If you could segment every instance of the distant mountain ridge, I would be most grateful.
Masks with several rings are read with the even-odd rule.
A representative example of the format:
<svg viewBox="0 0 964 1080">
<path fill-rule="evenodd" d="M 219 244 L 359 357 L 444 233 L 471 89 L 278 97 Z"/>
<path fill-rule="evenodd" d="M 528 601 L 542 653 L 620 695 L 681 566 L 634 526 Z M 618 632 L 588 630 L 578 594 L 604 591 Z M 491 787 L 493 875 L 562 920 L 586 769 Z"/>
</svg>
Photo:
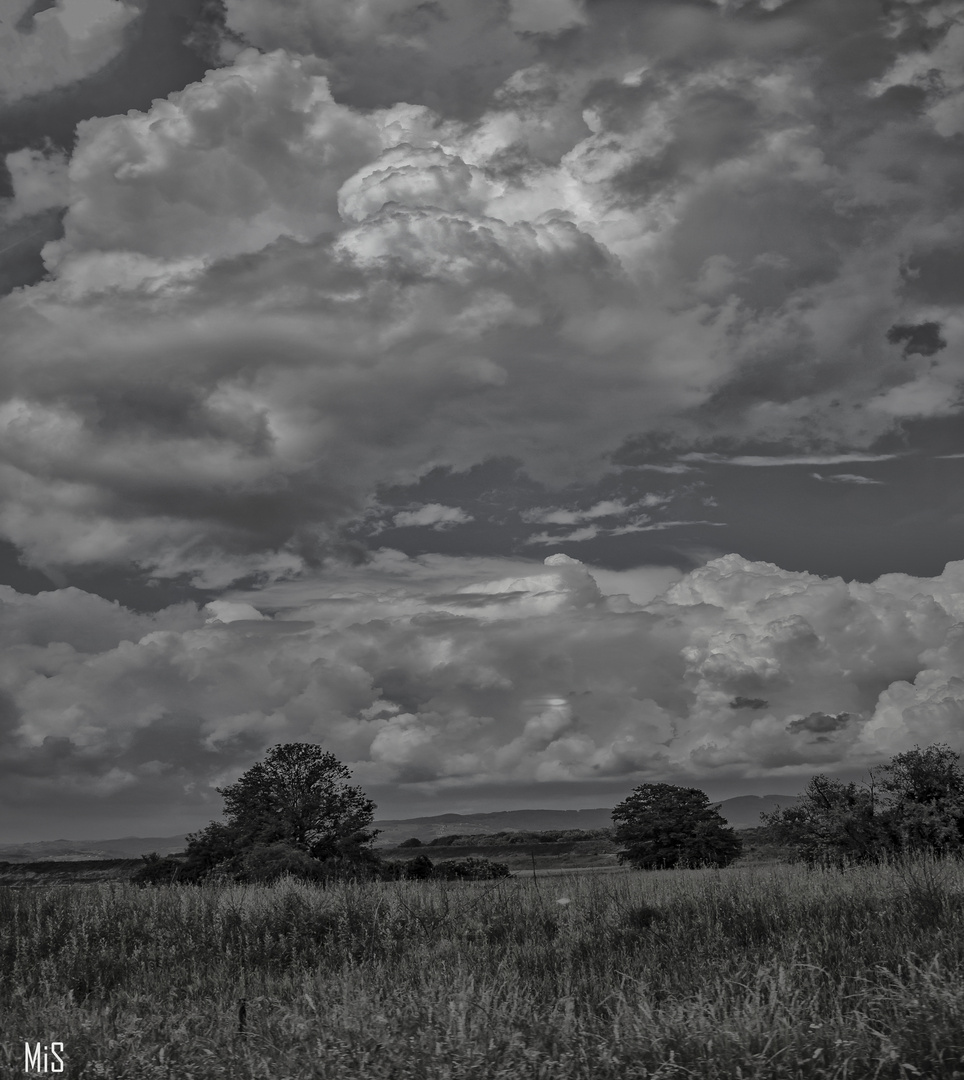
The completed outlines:
<svg viewBox="0 0 964 1080">
<path fill-rule="evenodd" d="M 492 833 L 506 830 L 531 831 L 610 828 L 612 808 L 593 808 L 580 810 L 518 810 L 473 814 L 447 814 L 407 819 L 376 820 L 374 824 L 380 831 L 375 846 L 393 846 L 406 839 L 414 837 L 424 842 L 448 834 Z M 759 826 L 761 813 L 767 813 L 797 803 L 799 796 L 775 795 L 737 796 L 715 804 L 729 824 L 737 829 Z"/>
<path fill-rule="evenodd" d="M 104 840 L 76 841 L 64 840 L 44 841 L 10 845 L 0 845 L 0 861 L 14 862 L 51 861 L 83 861 L 124 858 L 136 858 L 155 851 L 162 855 L 171 854 L 183 850 L 186 844 L 186 834 L 166 837 L 129 837 Z"/>
<path fill-rule="evenodd" d="M 405 819 L 375 820 L 374 825 L 379 831 L 376 846 L 395 846 L 402 841 L 414 837 L 424 842 L 445 835 L 501 832 L 505 830 L 534 831 L 607 828 L 611 826 L 611 807 L 577 810 L 556 810 L 546 809 L 514 810 L 472 814 L 446 814 Z M 136 858 L 155 851 L 162 855 L 172 854 L 183 850 L 186 844 L 186 834 L 164 837 L 131 837 L 91 841 L 55 840 L 0 846 L 0 861 L 17 862 L 48 861 L 80 861 L 101 859 Z M 730 798 L 715 804 L 731 826 L 738 829 L 760 825 L 760 814 L 795 804 L 799 797 L 784 795 L 750 795 Z"/>
</svg>

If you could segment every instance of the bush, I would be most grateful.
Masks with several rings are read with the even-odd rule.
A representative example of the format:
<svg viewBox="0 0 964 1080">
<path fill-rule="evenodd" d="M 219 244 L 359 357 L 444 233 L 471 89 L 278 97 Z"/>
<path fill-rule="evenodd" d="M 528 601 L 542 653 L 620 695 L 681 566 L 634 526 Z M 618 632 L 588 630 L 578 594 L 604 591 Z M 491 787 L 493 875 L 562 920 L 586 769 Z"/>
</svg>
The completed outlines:
<svg viewBox="0 0 964 1080">
<path fill-rule="evenodd" d="M 406 864 L 405 869 L 405 877 L 409 880 L 425 880 L 433 877 L 434 867 L 432 862 L 425 854 L 420 854 Z"/>
<path fill-rule="evenodd" d="M 279 842 L 274 844 L 254 845 L 241 857 L 238 879 L 247 883 L 268 884 L 287 876 L 296 877 L 306 881 L 323 881 L 326 877 L 326 868 L 324 863 L 308 855 L 304 850 L 289 843 Z"/>
<path fill-rule="evenodd" d="M 218 822 L 211 822 L 208 826 L 196 833 L 187 835 L 187 855 L 178 880 L 194 883 L 198 883 L 206 879 L 215 868 L 220 868 L 222 873 L 229 873 L 236 869 L 240 848 L 239 838 L 237 832 L 225 824 Z"/>
<path fill-rule="evenodd" d="M 423 846 L 421 841 L 418 837 L 413 837 L 401 842 L 398 846 L 401 848 L 418 847 Z"/>
<path fill-rule="evenodd" d="M 130 879 L 132 883 L 143 886 L 152 885 L 169 884 L 178 879 L 181 865 L 178 861 L 169 857 L 161 857 L 156 851 L 142 857 L 144 865 L 132 874 Z"/>
<path fill-rule="evenodd" d="M 505 864 L 478 857 L 469 857 L 458 860 L 448 860 L 435 864 L 433 876 L 441 880 L 492 880 L 510 877 L 510 871 Z"/>
</svg>

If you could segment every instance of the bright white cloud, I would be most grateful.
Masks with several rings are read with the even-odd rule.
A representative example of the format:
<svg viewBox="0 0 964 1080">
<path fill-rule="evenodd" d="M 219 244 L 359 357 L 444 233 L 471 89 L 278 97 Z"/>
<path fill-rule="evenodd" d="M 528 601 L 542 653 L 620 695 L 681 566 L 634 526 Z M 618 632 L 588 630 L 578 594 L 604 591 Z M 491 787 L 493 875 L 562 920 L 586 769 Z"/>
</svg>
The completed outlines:
<svg viewBox="0 0 964 1080">
<path fill-rule="evenodd" d="M 224 624 L 238 621 L 261 620 L 266 617 L 258 609 L 249 604 L 224 600 L 215 600 L 205 605 L 205 610 L 211 613 L 207 622 L 218 622 Z"/>
</svg>

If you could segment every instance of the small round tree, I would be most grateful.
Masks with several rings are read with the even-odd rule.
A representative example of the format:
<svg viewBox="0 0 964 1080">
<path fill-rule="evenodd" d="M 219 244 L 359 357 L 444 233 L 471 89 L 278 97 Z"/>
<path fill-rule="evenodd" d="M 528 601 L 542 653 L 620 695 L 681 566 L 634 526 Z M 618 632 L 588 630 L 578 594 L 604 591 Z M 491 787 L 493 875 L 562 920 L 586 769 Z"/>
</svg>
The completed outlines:
<svg viewBox="0 0 964 1080">
<path fill-rule="evenodd" d="M 645 784 L 637 787 L 628 798 L 615 807 L 612 815 L 614 823 L 613 840 L 626 846 L 617 857 L 639 869 L 656 869 L 680 866 L 692 867 L 706 865 L 721 867 L 728 865 L 738 857 L 742 849 L 741 840 L 700 789 L 665 784 Z"/>
</svg>

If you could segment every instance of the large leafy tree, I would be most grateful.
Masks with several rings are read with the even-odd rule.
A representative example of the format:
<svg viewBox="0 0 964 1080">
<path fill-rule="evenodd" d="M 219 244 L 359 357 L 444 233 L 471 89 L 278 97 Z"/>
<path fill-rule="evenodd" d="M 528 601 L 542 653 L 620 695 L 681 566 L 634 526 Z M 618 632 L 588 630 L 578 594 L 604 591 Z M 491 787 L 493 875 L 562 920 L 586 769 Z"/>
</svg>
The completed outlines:
<svg viewBox="0 0 964 1080">
<path fill-rule="evenodd" d="M 620 861 L 627 861 L 637 868 L 648 869 L 703 865 L 726 866 L 739 856 L 742 847 L 740 839 L 710 802 L 708 797 L 702 790 L 666 784 L 644 784 L 636 788 L 629 797 L 615 807 L 612 815 L 614 823 L 613 840 L 626 846 L 619 854 Z"/>
<path fill-rule="evenodd" d="M 350 771 L 331 754 L 314 743 L 290 743 L 273 746 L 263 760 L 252 766 L 233 784 L 217 789 L 224 799 L 228 825 L 243 846 L 284 842 L 320 858 L 337 854 L 371 824 L 376 804 L 358 787 L 349 785 Z M 374 832 L 364 839 L 374 839 Z"/>
<path fill-rule="evenodd" d="M 217 789 L 224 799 L 226 822 L 211 822 L 206 828 L 188 837 L 188 857 L 181 876 L 183 880 L 202 880 L 214 871 L 262 877 L 273 868 L 321 877 L 338 869 L 374 869 L 379 861 L 369 847 L 377 832 L 368 829 L 376 806 L 359 787 L 349 785 L 350 771 L 331 754 L 315 744 L 289 743 L 274 746 L 233 784 Z M 312 875 L 303 873 L 310 864 Z"/>
</svg>

